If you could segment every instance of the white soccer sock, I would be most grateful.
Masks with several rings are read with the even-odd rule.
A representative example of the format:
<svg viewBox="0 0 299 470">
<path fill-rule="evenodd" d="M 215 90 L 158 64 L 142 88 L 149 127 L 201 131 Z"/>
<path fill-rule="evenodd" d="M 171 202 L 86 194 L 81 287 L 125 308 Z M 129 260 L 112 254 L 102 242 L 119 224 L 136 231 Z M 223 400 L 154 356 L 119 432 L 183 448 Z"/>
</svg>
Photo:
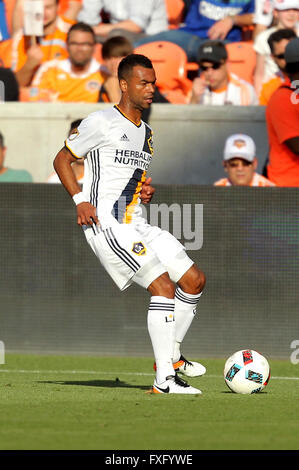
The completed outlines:
<svg viewBox="0 0 299 470">
<path fill-rule="evenodd" d="M 175 324 L 174 317 L 174 299 L 170 299 L 162 296 L 152 296 L 150 302 L 147 321 L 148 323 L 148 329 L 152 344 L 156 363 L 156 381 L 159 384 L 165 381 L 167 376 L 174 375 L 174 372 L 172 359 L 174 343 Z"/>
<path fill-rule="evenodd" d="M 175 339 L 173 355 L 173 363 L 177 362 L 180 358 L 181 354 L 180 349 L 181 344 L 186 334 L 189 329 L 194 318 L 196 313 L 196 307 L 202 292 L 198 294 L 193 294 L 185 293 L 181 288 L 177 287 L 175 295 Z"/>
</svg>

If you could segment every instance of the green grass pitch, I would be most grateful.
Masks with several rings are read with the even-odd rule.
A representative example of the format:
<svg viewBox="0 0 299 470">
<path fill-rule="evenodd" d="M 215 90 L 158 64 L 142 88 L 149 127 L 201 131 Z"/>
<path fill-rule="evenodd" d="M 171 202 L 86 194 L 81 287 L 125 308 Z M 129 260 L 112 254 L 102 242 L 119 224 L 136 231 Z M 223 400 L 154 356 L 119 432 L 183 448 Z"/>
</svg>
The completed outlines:
<svg viewBox="0 0 299 470">
<path fill-rule="evenodd" d="M 11 450 L 199 450 L 299 450 L 299 365 L 294 365 L 289 361 L 269 360 L 271 368 L 271 379 L 264 391 L 255 395 L 238 395 L 230 392 L 223 380 L 224 359 L 200 359 L 207 368 L 206 376 L 189 379 L 189 383 L 201 389 L 204 394 L 196 396 L 155 395 L 148 392 L 153 382 L 154 376 L 151 358 L 117 358 L 103 357 L 31 355 L 6 354 L 5 363 L 0 366 L 0 450 Z"/>
</svg>

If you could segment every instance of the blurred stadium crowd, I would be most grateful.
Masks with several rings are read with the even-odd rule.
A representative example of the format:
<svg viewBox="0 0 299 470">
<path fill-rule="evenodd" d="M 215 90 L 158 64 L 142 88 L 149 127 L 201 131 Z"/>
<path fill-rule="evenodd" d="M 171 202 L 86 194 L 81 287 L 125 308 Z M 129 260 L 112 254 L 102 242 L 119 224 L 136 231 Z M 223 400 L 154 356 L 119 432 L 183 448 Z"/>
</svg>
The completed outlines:
<svg viewBox="0 0 299 470">
<path fill-rule="evenodd" d="M 289 42 L 293 41 L 299 36 L 299 0 L 144 0 L 16 0 L 0 0 L 0 80 L 2 84 L 1 101 L 39 102 L 107 102 L 116 103 L 119 99 L 117 69 L 119 61 L 128 54 L 134 52 L 144 54 L 152 60 L 157 76 L 157 88 L 154 101 L 164 103 L 206 105 L 260 105 L 267 106 L 272 95 L 283 84 L 291 85 L 286 69 L 285 50 Z M 298 154 L 295 147 L 296 160 L 295 167 L 296 178 L 290 185 L 299 186 Z M 278 179 L 273 176 L 272 182 L 281 185 Z M 291 59 L 296 62 L 295 51 Z"/>
</svg>

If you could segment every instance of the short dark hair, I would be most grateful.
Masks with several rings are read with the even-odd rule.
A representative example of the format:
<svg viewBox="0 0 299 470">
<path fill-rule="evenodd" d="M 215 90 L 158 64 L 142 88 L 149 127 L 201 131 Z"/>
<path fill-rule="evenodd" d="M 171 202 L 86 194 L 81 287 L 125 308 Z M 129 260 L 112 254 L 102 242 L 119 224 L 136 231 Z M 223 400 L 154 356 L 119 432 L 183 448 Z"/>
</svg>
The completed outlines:
<svg viewBox="0 0 299 470">
<path fill-rule="evenodd" d="M 0 132 L 0 148 L 1 148 L 5 147 L 3 134 Z"/>
<path fill-rule="evenodd" d="M 73 121 L 72 121 L 70 125 L 69 132 L 68 130 L 68 135 L 70 135 L 74 129 L 75 129 L 79 126 L 83 119 L 77 119 Z"/>
<path fill-rule="evenodd" d="M 268 41 L 269 46 L 272 54 L 274 53 L 274 43 L 277 43 L 284 39 L 290 40 L 297 37 L 295 32 L 291 29 L 287 28 L 285 29 L 280 29 L 274 32 L 269 36 Z"/>
<path fill-rule="evenodd" d="M 102 50 L 102 55 L 103 59 L 108 59 L 112 57 L 124 57 L 132 53 L 134 49 L 132 44 L 126 37 L 120 36 L 115 36 L 108 39 L 103 43 Z"/>
<path fill-rule="evenodd" d="M 152 69 L 153 67 L 151 60 L 147 57 L 143 55 L 139 54 L 130 54 L 121 60 L 121 61 L 118 68 L 118 78 L 119 80 L 124 79 L 126 80 L 130 75 L 132 73 L 133 67 L 137 66 L 141 66 L 145 68 Z"/>
<path fill-rule="evenodd" d="M 78 22 L 71 26 L 71 27 L 68 32 L 67 37 L 67 42 L 69 42 L 69 38 L 71 33 L 74 31 L 80 31 L 90 33 L 93 37 L 94 44 L 96 41 L 96 37 L 94 32 L 91 26 L 85 23 L 81 22 Z"/>
</svg>

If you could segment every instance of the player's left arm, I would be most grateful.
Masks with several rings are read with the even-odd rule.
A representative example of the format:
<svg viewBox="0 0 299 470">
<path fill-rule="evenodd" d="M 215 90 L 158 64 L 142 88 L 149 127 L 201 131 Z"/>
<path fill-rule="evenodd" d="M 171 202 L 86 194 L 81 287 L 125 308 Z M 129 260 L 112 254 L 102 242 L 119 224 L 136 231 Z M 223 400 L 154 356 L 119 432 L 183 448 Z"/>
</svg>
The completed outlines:
<svg viewBox="0 0 299 470">
<path fill-rule="evenodd" d="M 56 172 L 63 185 L 72 198 L 75 195 L 81 193 L 81 188 L 78 183 L 76 177 L 72 168 L 72 163 L 78 160 L 74 156 L 69 149 L 65 146 L 59 151 L 54 160 L 53 164 Z M 86 201 L 81 202 L 77 203 L 77 222 L 80 226 L 85 225 L 100 224 L 96 214 L 96 209 L 93 205 Z"/>
</svg>

